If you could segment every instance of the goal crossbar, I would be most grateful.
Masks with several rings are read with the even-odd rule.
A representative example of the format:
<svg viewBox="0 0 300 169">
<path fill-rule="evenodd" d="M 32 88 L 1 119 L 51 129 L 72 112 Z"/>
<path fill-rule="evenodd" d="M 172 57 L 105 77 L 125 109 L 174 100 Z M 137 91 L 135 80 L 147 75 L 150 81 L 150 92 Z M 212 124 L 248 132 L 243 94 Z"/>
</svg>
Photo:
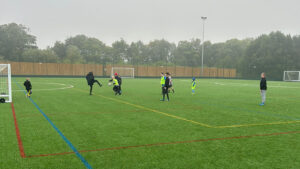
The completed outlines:
<svg viewBox="0 0 300 169">
<path fill-rule="evenodd" d="M 119 73 L 117 74 L 119 75 L 123 78 L 134 78 L 135 74 L 135 72 L 134 74 L 135 70 L 134 68 L 126 67 L 112 67 L 111 72 L 112 77 L 115 73 Z"/>
</svg>

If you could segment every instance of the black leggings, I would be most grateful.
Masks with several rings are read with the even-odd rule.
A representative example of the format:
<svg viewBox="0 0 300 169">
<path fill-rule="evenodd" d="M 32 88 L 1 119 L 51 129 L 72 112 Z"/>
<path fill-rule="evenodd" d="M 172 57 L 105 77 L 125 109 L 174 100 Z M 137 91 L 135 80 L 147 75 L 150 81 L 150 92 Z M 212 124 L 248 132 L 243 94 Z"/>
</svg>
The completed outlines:
<svg viewBox="0 0 300 169">
<path fill-rule="evenodd" d="M 114 85 L 113 90 L 115 93 L 116 94 L 117 94 L 121 95 L 120 90 L 120 86 L 115 86 Z"/>
<path fill-rule="evenodd" d="M 99 86 L 101 86 L 100 82 L 98 80 L 94 80 L 93 83 L 94 85 L 95 81 Z"/>
<path fill-rule="evenodd" d="M 164 87 L 163 90 L 163 100 L 165 100 L 165 95 L 167 95 L 167 99 L 169 100 L 168 87 Z"/>
<path fill-rule="evenodd" d="M 90 96 L 92 93 L 93 85 L 89 85 L 90 87 Z"/>
</svg>

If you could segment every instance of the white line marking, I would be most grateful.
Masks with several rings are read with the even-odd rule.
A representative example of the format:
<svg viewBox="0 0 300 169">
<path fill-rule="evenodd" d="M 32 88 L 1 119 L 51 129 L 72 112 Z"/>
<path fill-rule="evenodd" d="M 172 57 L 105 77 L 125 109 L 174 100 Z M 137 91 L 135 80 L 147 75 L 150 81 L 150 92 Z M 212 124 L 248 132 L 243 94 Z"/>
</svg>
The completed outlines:
<svg viewBox="0 0 300 169">
<path fill-rule="evenodd" d="M 241 83 L 221 83 L 215 82 L 214 84 L 218 85 L 222 85 L 235 86 L 240 86 L 240 87 L 244 86 L 255 87 L 259 87 L 259 83 L 258 85 L 251 84 Z M 279 88 L 300 88 L 300 87 L 285 86 L 279 85 L 268 85 L 268 87 Z"/>
<path fill-rule="evenodd" d="M 69 85 L 61 83 L 46 83 L 36 82 L 33 84 L 46 84 L 55 85 L 64 86 L 59 88 L 44 89 L 33 89 L 33 91 L 50 91 L 57 90 L 61 90 L 73 88 L 75 87 L 73 85 Z M 24 90 L 11 90 L 15 92 L 23 91 Z"/>
</svg>

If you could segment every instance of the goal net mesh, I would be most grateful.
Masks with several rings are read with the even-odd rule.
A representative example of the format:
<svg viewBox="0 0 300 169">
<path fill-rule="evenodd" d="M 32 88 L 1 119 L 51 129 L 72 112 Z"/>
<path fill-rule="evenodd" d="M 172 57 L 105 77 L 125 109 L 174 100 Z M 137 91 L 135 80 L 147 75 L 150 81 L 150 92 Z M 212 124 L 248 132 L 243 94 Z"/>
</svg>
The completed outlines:
<svg viewBox="0 0 300 169">
<path fill-rule="evenodd" d="M 285 71 L 284 74 L 284 81 L 300 81 L 300 71 Z"/>
<path fill-rule="evenodd" d="M 11 81 L 10 76 L 11 76 L 10 71 L 10 66 L 6 64 L 0 64 L 0 98 L 4 98 L 7 102 L 11 102 L 11 89 L 10 84 L 11 86 L 10 79 Z"/>
<path fill-rule="evenodd" d="M 134 68 L 122 67 L 112 67 L 111 76 L 112 74 L 112 76 L 116 73 L 122 77 L 123 78 L 134 78 Z"/>
</svg>

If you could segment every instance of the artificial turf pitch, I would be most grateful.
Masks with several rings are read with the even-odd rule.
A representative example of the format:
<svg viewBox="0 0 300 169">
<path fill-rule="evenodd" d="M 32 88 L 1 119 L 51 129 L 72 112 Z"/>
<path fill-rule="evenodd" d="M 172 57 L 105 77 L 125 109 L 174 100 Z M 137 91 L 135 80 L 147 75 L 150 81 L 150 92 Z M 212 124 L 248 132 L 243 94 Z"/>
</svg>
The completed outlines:
<svg viewBox="0 0 300 169">
<path fill-rule="evenodd" d="M 190 87 L 191 79 L 174 79 L 175 94 L 170 94 L 170 102 L 160 102 L 161 96 L 160 79 L 123 79 L 123 96 L 115 96 L 111 87 L 107 86 L 108 79 L 98 79 L 105 85 L 101 88 L 94 85 L 94 95 L 90 96 L 88 87 L 84 78 L 31 78 L 33 89 L 32 100 L 26 98 L 22 90 L 24 78 L 13 78 L 13 104 L 0 104 L 0 143 L 0 169 L 34 169 L 49 168 L 53 169 L 68 168 L 125 168 L 189 168 L 235 168 L 271 168 L 296 169 L 300 168 L 300 83 L 268 82 L 267 101 L 264 107 L 258 105 L 260 101 L 259 81 L 208 79 L 197 80 L 196 94 L 192 96 Z"/>
</svg>

